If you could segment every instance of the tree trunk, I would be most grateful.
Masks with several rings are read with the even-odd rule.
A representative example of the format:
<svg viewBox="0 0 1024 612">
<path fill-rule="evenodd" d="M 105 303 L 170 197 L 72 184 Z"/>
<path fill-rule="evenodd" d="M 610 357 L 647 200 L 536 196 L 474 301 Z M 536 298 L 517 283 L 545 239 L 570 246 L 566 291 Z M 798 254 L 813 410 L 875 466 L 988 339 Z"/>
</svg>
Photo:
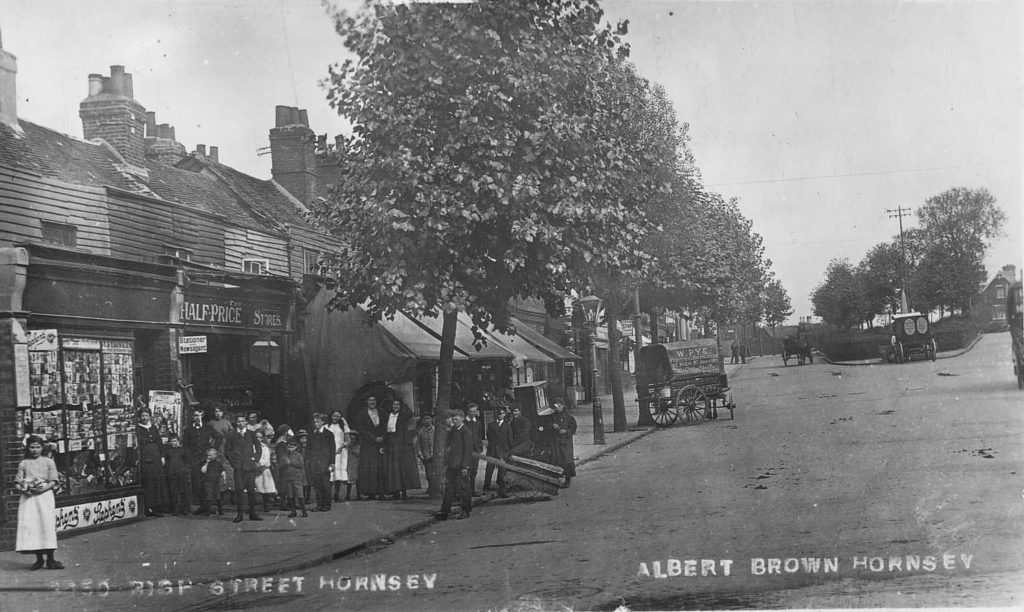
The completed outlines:
<svg viewBox="0 0 1024 612">
<path fill-rule="evenodd" d="M 637 385 L 636 390 L 638 399 L 644 395 L 639 386 L 642 378 L 641 373 L 642 363 L 640 357 L 642 345 L 642 320 L 639 302 L 639 296 L 638 289 L 634 289 L 633 312 L 635 351 L 635 366 L 634 375 Z M 650 404 L 646 402 L 641 402 L 639 408 L 638 426 L 651 426 L 655 425 L 650 409 Z"/>
<path fill-rule="evenodd" d="M 622 381 L 622 373 L 618 324 L 618 317 L 617 308 L 613 306 L 607 309 L 608 338 L 609 346 L 609 362 L 613 401 L 613 432 L 623 432 L 627 431 Z"/>
<path fill-rule="evenodd" d="M 443 322 L 439 358 L 439 376 L 437 401 L 435 406 L 434 461 L 432 468 L 432 477 L 434 481 L 434 497 L 439 499 L 443 494 L 445 475 L 445 453 L 447 446 L 447 436 L 448 432 L 447 415 L 451 401 L 451 395 L 454 349 L 459 311 L 443 312 L 442 318 Z"/>
</svg>

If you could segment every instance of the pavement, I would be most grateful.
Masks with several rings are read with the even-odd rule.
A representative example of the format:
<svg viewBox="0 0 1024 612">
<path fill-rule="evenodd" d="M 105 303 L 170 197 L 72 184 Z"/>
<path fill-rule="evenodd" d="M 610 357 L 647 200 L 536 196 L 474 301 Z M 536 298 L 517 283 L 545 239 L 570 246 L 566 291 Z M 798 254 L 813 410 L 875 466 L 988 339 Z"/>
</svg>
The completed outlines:
<svg viewBox="0 0 1024 612">
<path fill-rule="evenodd" d="M 0 591 L 20 591 L 89 590 L 95 593 L 118 590 L 160 591 L 216 582 L 276 576 L 323 564 L 337 558 L 382 545 L 435 523 L 440 501 L 427 498 L 421 490 L 411 492 L 409 501 L 356 501 L 336 503 L 330 512 L 311 512 L 308 518 L 286 518 L 287 511 L 272 509 L 262 515 L 264 520 L 233 523 L 234 511 L 226 508 L 224 516 L 170 516 L 147 518 L 100 530 L 60 537 L 56 557 L 65 564 L 65 570 L 28 570 L 35 557 L 11 551 L 0 552 Z M 635 390 L 628 378 L 623 381 L 628 430 L 614 433 L 612 395 L 601 398 L 606 444 L 594 444 L 592 406 L 587 402 L 573 410 L 579 426 L 574 439 L 577 466 L 586 464 L 654 432 L 655 427 L 637 427 L 638 411 Z M 493 499 L 493 492 L 474 498 L 474 508 Z M 734 376 L 744 365 L 726 365 L 726 372 Z M 480 465 L 476 491 L 481 490 L 485 464 Z M 559 495 L 572 496 L 573 489 L 562 489 Z M 487 520 L 475 515 L 466 520 Z M 576 478 L 587 478 L 585 469 Z"/>
</svg>

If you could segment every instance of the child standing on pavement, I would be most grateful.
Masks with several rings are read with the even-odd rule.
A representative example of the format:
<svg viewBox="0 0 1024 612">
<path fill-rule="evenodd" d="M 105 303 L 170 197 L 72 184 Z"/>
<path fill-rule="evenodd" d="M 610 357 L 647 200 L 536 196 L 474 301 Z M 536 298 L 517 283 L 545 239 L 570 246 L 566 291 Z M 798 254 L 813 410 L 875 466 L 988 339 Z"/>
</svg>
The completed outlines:
<svg viewBox="0 0 1024 612">
<path fill-rule="evenodd" d="M 191 499 L 188 474 L 188 467 L 186 453 L 177 434 L 170 434 L 168 441 L 168 447 L 164 449 L 164 465 L 170 500 L 169 504 L 172 515 L 182 514 L 187 515 L 191 509 Z"/>
<path fill-rule="evenodd" d="M 291 510 L 288 517 L 293 519 L 297 514 L 297 509 L 301 502 L 301 512 L 303 517 L 309 517 L 303 498 L 303 483 L 305 479 L 305 460 L 303 454 L 298 449 L 298 444 L 295 438 L 287 438 L 285 446 L 286 450 L 278 457 L 278 471 L 280 482 L 281 494 L 286 504 Z"/>
<path fill-rule="evenodd" d="M 213 515 L 212 504 L 217 505 L 217 515 L 223 515 L 223 501 L 221 493 L 222 480 L 224 469 L 218 458 L 218 452 L 216 448 L 209 448 L 206 453 L 205 461 L 198 469 L 203 495 L 201 506 L 195 511 L 197 515 L 206 514 Z"/>
<path fill-rule="evenodd" d="M 272 452 L 262 429 L 256 429 L 255 434 L 260 443 L 261 451 L 260 459 L 257 463 L 259 471 L 255 480 L 255 485 L 256 493 L 262 496 L 264 511 L 269 513 L 269 503 L 277 493 L 277 491 L 271 469 L 272 459 L 271 461 Z"/>
<path fill-rule="evenodd" d="M 16 551 L 27 554 L 34 553 L 37 561 L 29 568 L 36 571 L 44 566 L 44 554 L 46 568 L 54 570 L 64 569 L 64 565 L 54 559 L 54 552 L 57 547 L 55 497 L 53 492 L 59 482 L 59 475 L 55 464 L 52 459 L 42 456 L 43 448 L 43 439 L 33 434 L 26 439 L 26 457 L 18 466 L 15 484 L 17 489 L 21 494 L 19 506 L 16 540 Z"/>
</svg>

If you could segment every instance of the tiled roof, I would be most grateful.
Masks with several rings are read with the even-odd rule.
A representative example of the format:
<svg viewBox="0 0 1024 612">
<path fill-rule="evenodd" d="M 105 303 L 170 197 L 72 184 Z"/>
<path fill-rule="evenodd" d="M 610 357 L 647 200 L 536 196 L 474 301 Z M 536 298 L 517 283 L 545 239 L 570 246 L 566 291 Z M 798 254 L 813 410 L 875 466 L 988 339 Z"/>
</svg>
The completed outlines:
<svg viewBox="0 0 1024 612">
<path fill-rule="evenodd" d="M 18 120 L 24 134 L 19 134 L 5 124 L 0 124 L 0 163 L 24 169 L 41 175 L 68 183 L 99 187 L 110 186 L 149 195 L 153 195 L 139 177 L 124 170 L 120 159 L 111 149 L 101 144 L 85 141 L 45 128 L 24 120 Z"/>
<path fill-rule="evenodd" d="M 272 181 L 259 179 L 243 173 L 228 166 L 206 159 L 193 158 L 221 179 L 254 214 L 277 224 L 308 225 L 294 200 L 281 191 Z"/>
<path fill-rule="evenodd" d="M 149 160 L 146 165 L 149 172 L 148 186 L 154 192 L 164 199 L 221 215 L 230 223 L 252 229 L 267 229 L 265 224 L 260 223 L 252 217 L 231 191 L 213 177 Z"/>
</svg>

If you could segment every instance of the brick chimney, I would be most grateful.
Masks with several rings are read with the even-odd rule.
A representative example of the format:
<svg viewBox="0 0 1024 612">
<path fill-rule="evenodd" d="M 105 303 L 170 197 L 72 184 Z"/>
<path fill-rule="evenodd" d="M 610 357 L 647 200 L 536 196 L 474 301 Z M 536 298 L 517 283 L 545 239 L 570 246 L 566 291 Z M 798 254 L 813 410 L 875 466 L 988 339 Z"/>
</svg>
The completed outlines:
<svg viewBox="0 0 1024 612">
<path fill-rule="evenodd" d="M 1002 268 L 1003 275 L 1012 282 L 1016 282 L 1017 276 L 1016 266 L 1012 264 L 1004 265 Z"/>
<path fill-rule="evenodd" d="M 17 68 L 16 56 L 2 49 L 2 36 L 0 36 L 0 123 L 8 125 L 20 133 L 21 129 L 18 123 L 17 114 L 16 78 Z"/>
<path fill-rule="evenodd" d="M 283 187 L 293 196 L 304 204 L 309 204 L 315 193 L 317 180 L 316 139 L 314 132 L 308 127 L 308 118 L 306 110 L 293 107 L 276 106 L 276 126 L 270 130 L 270 136 L 273 180 Z"/>
<path fill-rule="evenodd" d="M 175 165 L 187 156 L 187 151 L 184 145 L 176 141 L 174 127 L 167 124 L 156 124 L 156 112 L 146 112 L 145 135 L 146 159 L 153 160 L 169 165 Z"/>
<path fill-rule="evenodd" d="M 107 77 L 97 74 L 89 74 L 89 96 L 81 102 L 79 115 L 83 123 L 83 134 L 86 139 L 102 139 L 112 146 L 128 163 L 141 167 L 144 163 L 146 151 L 144 133 L 147 119 L 145 108 L 133 98 L 133 84 L 131 74 L 125 73 L 123 66 L 111 66 L 111 75 Z"/>
</svg>

